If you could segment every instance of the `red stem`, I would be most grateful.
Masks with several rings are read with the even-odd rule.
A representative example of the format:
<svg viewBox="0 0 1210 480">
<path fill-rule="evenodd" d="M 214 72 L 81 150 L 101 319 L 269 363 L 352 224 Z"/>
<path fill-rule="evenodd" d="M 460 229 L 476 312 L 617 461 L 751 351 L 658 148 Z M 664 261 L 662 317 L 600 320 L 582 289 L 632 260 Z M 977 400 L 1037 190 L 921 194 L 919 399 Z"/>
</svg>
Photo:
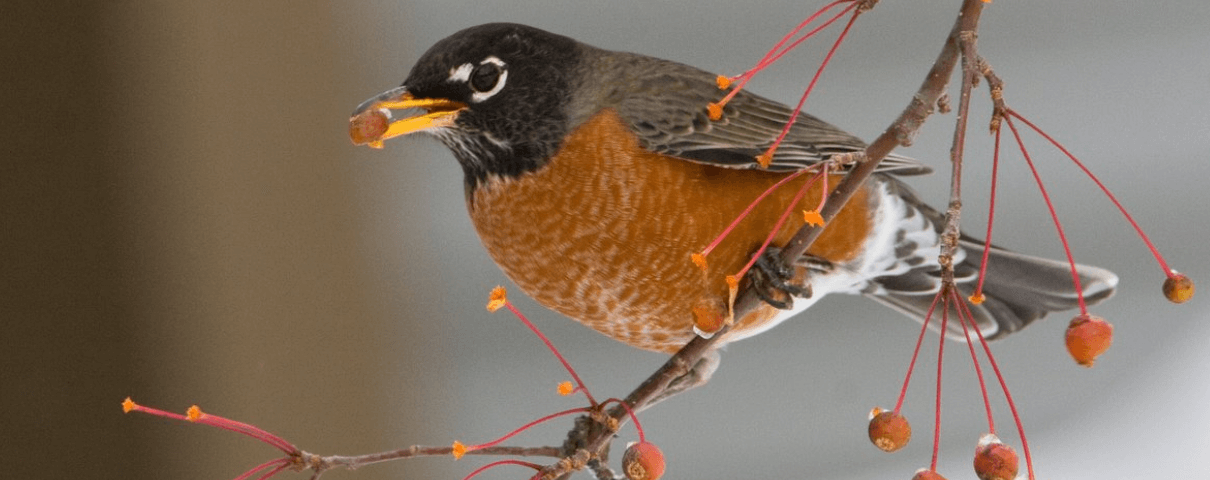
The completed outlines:
<svg viewBox="0 0 1210 480">
<path fill-rule="evenodd" d="M 987 417 L 989 433 L 995 434 L 995 425 L 989 398 L 983 373 L 977 357 L 967 324 L 969 323 L 972 329 L 979 329 L 969 311 L 970 310 L 958 309 L 958 313 L 959 319 L 977 377 L 984 404 Z M 951 296 L 954 301 L 959 303 L 963 302 L 956 290 L 951 290 Z"/>
<path fill-rule="evenodd" d="M 530 422 L 522 426 L 495 440 L 485 443 L 466 447 L 468 452 L 484 448 L 495 446 L 524 431 L 534 426 L 555 418 L 572 414 L 590 411 L 590 407 L 581 407 L 579 408 L 571 409 L 551 414 Z"/>
<path fill-rule="evenodd" d="M 1070 267 L 1074 287 L 1076 291 L 1079 307 L 1081 314 L 1087 314 L 1087 308 L 1075 262 L 1061 224 L 1041 178 L 1022 140 L 1010 114 L 1005 119 L 1024 157 L 1037 184 L 1054 223 Z"/>
<path fill-rule="evenodd" d="M 645 435 L 636 415 L 630 406 L 623 400 L 615 398 L 611 398 L 603 402 L 602 406 L 611 402 L 616 402 L 624 408 L 634 423 L 637 433 L 638 438 L 640 443 L 645 443 Z"/>
<path fill-rule="evenodd" d="M 1119 201 L 1101 181 L 1079 160 L 1055 139 L 1016 112 L 1010 109 L 1006 113 L 1012 117 L 1020 120 L 1044 138 L 1061 151 L 1081 169 L 1101 190 L 1113 203 L 1132 226 L 1147 246 L 1156 259 L 1159 265 L 1168 277 L 1172 277 L 1174 274 L 1160 253 L 1140 226 Z"/>
<path fill-rule="evenodd" d="M 1002 130 L 997 128 L 995 134 L 995 141 L 993 155 L 993 161 L 991 175 L 991 185 L 989 195 L 989 210 L 987 222 L 987 228 L 980 266 L 979 277 L 977 285 L 974 292 L 976 296 L 981 295 L 987 271 L 989 255 L 992 243 L 992 234 L 994 219 L 996 195 L 998 180 L 998 171 L 1001 135 Z"/>
<path fill-rule="evenodd" d="M 260 428 L 241 422 L 224 417 L 210 414 L 202 412 L 196 423 L 203 424 L 239 433 L 261 441 L 274 447 L 282 451 L 287 454 L 293 454 L 298 453 L 299 449 L 283 438 Z"/>
<path fill-rule="evenodd" d="M 942 300 L 942 320 L 938 352 L 935 405 L 934 442 L 930 470 L 936 471 L 937 464 L 939 453 L 939 447 L 941 424 L 942 373 L 943 369 L 943 360 L 945 341 L 945 336 L 948 320 L 949 303 L 948 300 Z M 938 297 L 943 296 L 940 291 Z"/>
<path fill-rule="evenodd" d="M 515 465 L 524 466 L 535 470 L 541 473 L 542 466 L 533 463 L 510 459 L 505 459 L 489 463 L 478 468 L 463 478 L 463 480 L 468 480 L 476 476 L 486 470 L 501 465 Z"/>
<path fill-rule="evenodd" d="M 589 401 L 594 407 L 598 405 L 596 401 L 593 397 L 584 383 L 569 363 L 548 338 L 543 334 L 510 302 L 506 302 L 505 306 L 527 326 L 548 348 L 557 358 L 573 378 L 577 384 L 580 390 L 582 390 Z"/>
<path fill-rule="evenodd" d="M 771 230 L 762 244 L 757 251 L 743 268 L 735 274 L 735 278 L 742 278 L 764 252 L 773 239 L 779 232 L 790 215 L 796 208 L 800 201 L 807 191 L 827 170 L 822 168 L 821 171 L 804 183 Z M 826 191 L 820 195 L 827 195 Z"/>
<path fill-rule="evenodd" d="M 1020 419 L 1019 413 L 1003 376 L 994 357 L 991 353 L 989 346 L 980 329 L 974 328 L 975 331 L 1004 394 L 1009 407 L 1022 444 L 1023 450 L 1027 465 L 1029 480 L 1035 480 L 1034 470 L 1032 462 L 1032 458 L 1023 425 Z M 972 316 L 969 310 L 963 302 L 960 307 L 967 310 L 967 315 Z"/>
<path fill-rule="evenodd" d="M 816 207 L 816 212 L 822 210 L 826 203 L 829 191 L 829 172 L 830 162 L 824 162 L 822 166 L 822 188 L 820 197 L 820 201 Z"/>
<path fill-rule="evenodd" d="M 264 476 L 259 478 L 267 478 L 279 472 L 290 464 L 291 459 L 289 456 L 272 460 L 256 466 L 237 477 L 233 480 L 245 480 L 258 472 L 274 465 L 278 465 L 278 467 L 274 469 Z"/>
<path fill-rule="evenodd" d="M 802 108 L 817 82 L 823 72 L 841 43 L 842 43 L 855 21 L 860 15 L 860 11 L 854 13 L 836 40 L 832 45 L 828 52 L 813 76 L 807 88 L 796 106 L 782 131 L 773 144 L 766 152 L 771 159 L 772 154 L 788 134 L 800 113 Z M 842 11 L 840 15 L 844 14 L 856 7 L 856 2 Z"/>
<path fill-rule="evenodd" d="M 715 240 L 710 243 L 701 253 L 702 256 L 708 256 L 711 251 L 742 221 L 763 199 L 789 181 L 809 171 L 809 169 L 801 169 L 790 174 L 767 189 L 759 196 L 749 204 L 747 208 L 734 219 Z"/>
<path fill-rule="evenodd" d="M 289 467 L 291 463 L 284 462 L 275 468 L 258 478 L 258 480 L 266 480 Z"/>
<path fill-rule="evenodd" d="M 136 404 L 132 407 L 131 411 L 177 420 L 188 421 L 186 416 L 176 413 L 162 410 L 141 405 Z"/>
<path fill-rule="evenodd" d="M 847 7 L 817 27 L 793 42 L 789 46 L 774 53 L 777 47 L 769 52 L 754 68 L 745 73 L 746 76 L 750 71 L 753 75 L 758 71 L 774 63 L 790 51 L 796 48 L 803 42 L 829 26 L 844 15 L 852 10 L 857 6 L 854 1 L 853 4 Z M 843 3 L 848 0 L 841 0 L 828 5 L 810 17 L 778 44 L 778 48 L 791 36 L 796 33 L 807 24 L 817 18 L 823 13 L 838 4 Z"/>
<path fill-rule="evenodd" d="M 853 8 L 853 5 L 847 8 L 821 25 L 812 30 L 784 49 L 777 50 L 799 31 L 822 14 L 837 5 L 852 0 L 838 0 L 825 6 L 802 22 L 795 29 L 785 36 L 753 67 L 742 74 L 731 79 L 740 81 L 718 104 L 723 106 L 736 95 L 756 73 L 780 59 L 785 54 L 833 23 L 847 12 Z"/>
<path fill-rule="evenodd" d="M 940 296 L 935 296 L 933 301 L 930 306 L 922 323 L 921 330 L 917 340 L 904 382 L 895 407 L 894 412 L 898 415 L 904 401 L 922 343 L 936 305 L 940 299 Z"/>
</svg>

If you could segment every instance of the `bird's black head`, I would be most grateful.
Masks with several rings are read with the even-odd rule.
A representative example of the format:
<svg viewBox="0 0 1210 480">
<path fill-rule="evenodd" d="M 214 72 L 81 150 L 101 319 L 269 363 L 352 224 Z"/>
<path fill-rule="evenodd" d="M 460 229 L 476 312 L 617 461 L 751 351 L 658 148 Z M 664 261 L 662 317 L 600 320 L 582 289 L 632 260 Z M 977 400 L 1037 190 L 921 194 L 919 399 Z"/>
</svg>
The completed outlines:
<svg viewBox="0 0 1210 480">
<path fill-rule="evenodd" d="M 491 175 L 515 176 L 538 168 L 555 153 L 568 129 L 566 109 L 581 48 L 575 40 L 523 25 L 494 22 L 462 30 L 436 43 L 418 61 L 401 87 L 386 92 L 363 103 L 353 116 L 355 142 L 379 146 L 384 139 L 415 132 L 424 132 L 436 136 L 452 151 L 464 170 L 468 187 L 473 187 Z M 390 109 L 424 108 L 423 114 L 391 120 Z"/>
</svg>

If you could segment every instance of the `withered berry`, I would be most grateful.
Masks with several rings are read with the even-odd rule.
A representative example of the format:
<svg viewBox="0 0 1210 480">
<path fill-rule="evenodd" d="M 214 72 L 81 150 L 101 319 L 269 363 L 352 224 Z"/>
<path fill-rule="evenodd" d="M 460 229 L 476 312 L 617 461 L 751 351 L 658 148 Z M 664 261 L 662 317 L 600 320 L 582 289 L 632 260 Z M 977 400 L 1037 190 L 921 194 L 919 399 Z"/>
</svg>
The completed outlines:
<svg viewBox="0 0 1210 480">
<path fill-rule="evenodd" d="M 1172 276 L 1168 277 L 1163 284 L 1162 291 L 1166 298 L 1172 302 L 1178 304 L 1187 302 L 1193 297 L 1195 290 L 1194 282 L 1186 275 L 1174 272 Z"/>
<path fill-rule="evenodd" d="M 623 456 L 622 463 L 625 476 L 630 480 L 657 480 L 663 475 L 665 467 L 664 456 L 659 448 L 648 442 L 635 442 L 628 447 Z"/>
<path fill-rule="evenodd" d="M 871 410 L 871 416 L 868 428 L 868 434 L 871 442 L 880 449 L 887 452 L 895 452 L 908 444 L 911 438 L 911 426 L 904 416 L 892 411 L 885 411 L 879 408 Z"/>
<path fill-rule="evenodd" d="M 1004 444 L 994 434 L 986 434 L 980 440 L 975 452 L 973 463 L 974 469 L 978 477 L 982 480 L 1012 480 L 1016 477 L 1018 470 L 1018 456 L 1012 448 Z"/>
<path fill-rule="evenodd" d="M 912 477 L 912 480 L 947 480 L 943 476 L 933 470 L 921 469 Z"/>
</svg>

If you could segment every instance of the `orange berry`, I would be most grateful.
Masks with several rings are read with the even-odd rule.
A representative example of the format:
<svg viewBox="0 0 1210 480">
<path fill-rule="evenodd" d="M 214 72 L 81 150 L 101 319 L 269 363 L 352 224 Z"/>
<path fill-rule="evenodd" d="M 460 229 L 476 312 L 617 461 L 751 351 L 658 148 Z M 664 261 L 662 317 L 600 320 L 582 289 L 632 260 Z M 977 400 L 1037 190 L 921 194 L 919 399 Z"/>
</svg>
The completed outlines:
<svg viewBox="0 0 1210 480">
<path fill-rule="evenodd" d="M 1173 275 L 1169 277 L 1164 281 L 1162 289 L 1163 293 L 1167 299 L 1174 303 L 1185 303 L 1193 297 L 1195 290 L 1194 282 L 1190 278 L 1183 274 L 1173 272 Z"/>
<path fill-rule="evenodd" d="M 1092 367 L 1095 360 L 1111 346 L 1112 340 L 1113 326 L 1102 318 L 1089 314 L 1081 314 L 1072 319 L 1066 331 L 1066 347 L 1073 359 L 1081 366 Z"/>
<path fill-rule="evenodd" d="M 365 111 L 350 119 L 349 134 L 351 139 L 355 145 L 359 145 L 368 144 L 380 140 L 387 131 L 389 127 L 389 117 L 379 109 Z"/>
<path fill-rule="evenodd" d="M 995 435 L 990 433 L 984 435 L 980 440 L 976 449 L 973 463 L 976 474 L 982 480 L 1012 480 L 1016 477 L 1018 470 L 1018 457 L 1014 450 L 1000 441 Z"/>
<path fill-rule="evenodd" d="M 885 411 L 879 408 L 875 408 L 871 411 L 868 429 L 869 440 L 878 448 L 886 452 L 895 452 L 908 444 L 911 437 L 911 426 L 904 416 L 892 411 Z"/>
<path fill-rule="evenodd" d="M 934 471 L 925 469 L 920 469 L 916 473 L 912 478 L 912 480 L 946 480 L 945 477 Z"/>
<path fill-rule="evenodd" d="M 622 463 L 624 474 L 630 480 L 657 480 L 663 475 L 665 468 L 664 456 L 658 447 L 648 442 L 635 442 L 628 447 L 623 456 Z"/>
<path fill-rule="evenodd" d="M 696 334 L 704 338 L 709 338 L 722 329 L 725 324 L 725 319 L 722 313 L 709 306 L 697 306 L 692 309 L 694 317 L 694 329 Z"/>
</svg>

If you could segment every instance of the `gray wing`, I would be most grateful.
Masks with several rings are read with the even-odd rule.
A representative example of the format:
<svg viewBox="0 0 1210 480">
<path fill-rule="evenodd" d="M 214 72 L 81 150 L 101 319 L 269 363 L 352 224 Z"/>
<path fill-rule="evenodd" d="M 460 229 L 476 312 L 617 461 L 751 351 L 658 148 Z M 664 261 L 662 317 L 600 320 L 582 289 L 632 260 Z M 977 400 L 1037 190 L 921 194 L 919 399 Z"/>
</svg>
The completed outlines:
<svg viewBox="0 0 1210 480">
<path fill-rule="evenodd" d="M 644 147 L 652 151 L 706 164 L 743 169 L 760 169 L 755 159 L 772 145 L 791 116 L 792 109 L 782 104 L 742 90 L 724 107 L 722 117 L 715 122 L 708 119 L 706 105 L 721 99 L 727 92 L 716 87 L 714 75 L 690 66 L 635 54 L 598 51 L 597 66 L 591 73 L 591 87 L 606 92 L 596 105 L 613 107 L 638 136 Z M 768 170 L 781 172 L 794 171 L 809 167 L 836 154 L 863 150 L 867 146 L 863 141 L 813 116 L 801 113 L 777 151 Z M 892 154 L 880 164 L 878 172 L 906 175 L 930 173 L 930 168 L 908 157 Z"/>
</svg>

